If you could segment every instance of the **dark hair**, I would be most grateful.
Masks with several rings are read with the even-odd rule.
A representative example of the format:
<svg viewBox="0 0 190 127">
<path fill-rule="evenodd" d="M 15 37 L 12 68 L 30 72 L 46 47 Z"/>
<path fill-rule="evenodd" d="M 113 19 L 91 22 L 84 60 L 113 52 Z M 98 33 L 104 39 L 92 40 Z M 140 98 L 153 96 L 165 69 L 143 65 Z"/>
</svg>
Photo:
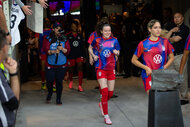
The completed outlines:
<svg viewBox="0 0 190 127">
<path fill-rule="evenodd" d="M 0 51 L 4 46 L 5 45 L 7 44 L 6 35 L 5 31 L 0 28 Z"/>
<path fill-rule="evenodd" d="M 104 25 L 109 24 L 110 28 L 111 26 L 109 23 L 109 21 L 107 17 L 103 17 L 97 24 L 96 27 L 96 31 L 99 37 L 100 35 L 101 37 L 101 32 L 99 32 L 103 29 Z"/>
<path fill-rule="evenodd" d="M 174 15 L 179 14 L 184 18 L 184 15 L 180 12 L 175 12 Z"/>
<path fill-rule="evenodd" d="M 152 28 L 156 22 L 157 22 L 161 24 L 159 20 L 153 19 L 149 21 L 147 25 L 147 29 Z"/>
<path fill-rule="evenodd" d="M 50 28 L 51 27 L 51 23 L 49 19 L 48 18 L 44 18 L 43 22 L 44 26 L 44 28 Z"/>
<path fill-rule="evenodd" d="M 51 43 L 55 43 L 57 40 L 57 38 L 54 31 L 52 30 L 50 33 L 49 37 L 51 38 Z"/>
<path fill-rule="evenodd" d="M 75 24 L 78 28 L 79 24 L 77 21 L 73 20 L 72 21 L 70 26 L 70 28 L 72 24 Z"/>
</svg>

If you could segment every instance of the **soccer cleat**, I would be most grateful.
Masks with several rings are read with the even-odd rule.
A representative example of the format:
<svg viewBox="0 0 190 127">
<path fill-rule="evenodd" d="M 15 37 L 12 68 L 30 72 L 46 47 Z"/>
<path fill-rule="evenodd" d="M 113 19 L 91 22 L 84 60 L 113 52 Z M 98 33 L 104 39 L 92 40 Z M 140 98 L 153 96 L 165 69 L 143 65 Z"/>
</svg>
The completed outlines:
<svg viewBox="0 0 190 127">
<path fill-rule="evenodd" d="M 53 92 L 56 92 L 56 88 L 57 87 L 53 86 Z"/>
<path fill-rule="evenodd" d="M 44 83 L 42 83 L 41 88 L 43 90 L 47 89 L 46 88 L 46 84 Z"/>
<path fill-rule="evenodd" d="M 102 116 L 104 116 L 103 108 L 101 102 L 99 102 L 99 106 Z"/>
<path fill-rule="evenodd" d="M 110 125 L 112 125 L 112 122 L 109 117 L 105 117 L 107 118 L 104 118 L 105 124 Z"/>
<path fill-rule="evenodd" d="M 74 88 L 73 87 L 73 81 L 70 81 L 69 86 L 70 89 Z"/>
<path fill-rule="evenodd" d="M 83 92 L 83 90 L 82 86 L 79 86 L 78 89 L 79 92 Z"/>
</svg>

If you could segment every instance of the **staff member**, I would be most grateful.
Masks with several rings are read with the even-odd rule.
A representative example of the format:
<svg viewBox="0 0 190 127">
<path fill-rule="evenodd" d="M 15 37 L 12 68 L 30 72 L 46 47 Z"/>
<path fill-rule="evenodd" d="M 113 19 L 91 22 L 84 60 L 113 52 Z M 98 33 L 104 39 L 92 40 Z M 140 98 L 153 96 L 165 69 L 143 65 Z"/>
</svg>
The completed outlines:
<svg viewBox="0 0 190 127">
<path fill-rule="evenodd" d="M 66 55 L 68 55 L 70 51 L 70 46 L 68 42 L 65 38 L 60 32 L 62 29 L 62 25 L 56 22 L 53 26 L 53 29 L 49 36 L 45 37 L 44 44 L 44 49 L 47 55 L 46 70 L 46 79 L 48 91 L 48 94 L 46 99 L 48 103 L 50 102 L 53 91 L 53 83 L 55 78 L 56 84 L 56 89 L 57 87 L 56 93 L 57 95 L 56 100 L 56 104 L 58 105 L 62 105 L 61 98 L 63 86 L 62 85 L 64 77 L 66 70 L 67 60 Z"/>
</svg>

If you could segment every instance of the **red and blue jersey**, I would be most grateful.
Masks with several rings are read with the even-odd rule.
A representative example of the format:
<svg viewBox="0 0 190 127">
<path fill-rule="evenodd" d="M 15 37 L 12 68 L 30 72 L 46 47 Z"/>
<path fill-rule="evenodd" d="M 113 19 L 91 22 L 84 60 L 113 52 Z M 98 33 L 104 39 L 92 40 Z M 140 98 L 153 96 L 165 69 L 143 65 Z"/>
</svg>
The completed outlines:
<svg viewBox="0 0 190 127">
<path fill-rule="evenodd" d="M 98 37 L 94 39 L 91 44 L 94 50 L 95 49 L 97 52 L 96 56 L 97 55 L 99 57 L 97 61 L 95 61 L 95 65 L 96 69 L 110 70 L 114 70 L 115 68 L 116 61 L 115 56 L 113 52 L 114 49 L 119 50 L 120 50 L 120 46 L 118 40 L 116 38 L 112 37 L 111 37 L 108 39 L 106 39 L 102 37 Z"/>
<path fill-rule="evenodd" d="M 148 38 L 144 40 L 139 43 L 137 48 L 134 54 L 138 57 L 142 56 L 143 62 L 143 64 L 149 67 L 150 69 L 155 70 L 159 69 L 163 69 L 163 68 L 166 63 L 168 59 L 167 58 L 169 54 L 173 53 L 174 49 L 173 47 L 167 39 L 159 37 L 157 41 L 153 41 Z M 146 78 L 147 77 L 146 72 L 144 69 L 142 72 L 142 78 Z"/>
<path fill-rule="evenodd" d="M 88 40 L 88 43 L 91 44 L 95 38 L 99 37 L 98 36 L 97 32 L 93 32 L 93 34 L 92 32 Z"/>
<path fill-rule="evenodd" d="M 190 50 L 190 33 L 189 36 L 187 38 L 185 45 L 185 50 Z"/>
</svg>

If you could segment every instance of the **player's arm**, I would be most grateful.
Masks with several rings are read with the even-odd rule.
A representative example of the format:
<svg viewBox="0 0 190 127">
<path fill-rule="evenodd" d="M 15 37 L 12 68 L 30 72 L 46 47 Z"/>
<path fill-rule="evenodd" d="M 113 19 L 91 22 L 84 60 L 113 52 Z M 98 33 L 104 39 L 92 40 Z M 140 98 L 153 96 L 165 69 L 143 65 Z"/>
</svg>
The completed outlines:
<svg viewBox="0 0 190 127">
<path fill-rule="evenodd" d="M 183 56 L 181 60 L 179 72 L 181 74 L 183 74 L 184 67 L 187 61 L 188 57 L 190 51 L 188 50 L 184 50 Z"/>
<path fill-rule="evenodd" d="M 164 69 L 166 69 L 171 65 L 174 60 L 174 54 L 172 52 L 170 55 L 169 53 L 169 58 L 167 62 L 164 66 Z"/>
<path fill-rule="evenodd" d="M 89 53 L 92 57 L 94 60 L 95 61 L 99 60 L 98 59 L 98 56 L 93 53 L 93 49 L 92 45 L 89 45 L 88 49 Z"/>
<path fill-rule="evenodd" d="M 137 56 L 134 54 L 131 60 L 132 63 L 138 67 L 139 67 L 145 70 L 147 75 L 150 75 L 152 72 L 152 70 L 147 66 L 143 64 L 139 61 Z"/>
</svg>

